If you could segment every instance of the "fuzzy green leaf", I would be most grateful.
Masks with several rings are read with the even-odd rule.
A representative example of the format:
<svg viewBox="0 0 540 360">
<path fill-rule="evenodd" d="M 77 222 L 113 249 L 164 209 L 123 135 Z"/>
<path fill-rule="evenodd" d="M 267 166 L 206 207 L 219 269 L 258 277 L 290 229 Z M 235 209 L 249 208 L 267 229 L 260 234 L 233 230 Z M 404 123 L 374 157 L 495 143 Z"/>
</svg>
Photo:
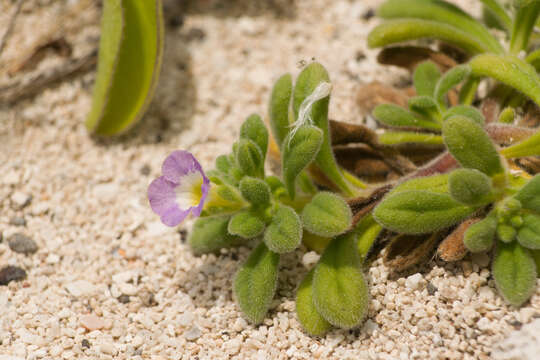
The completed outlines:
<svg viewBox="0 0 540 360">
<path fill-rule="evenodd" d="M 472 69 L 472 73 L 476 76 L 486 76 L 491 77 L 519 91 L 533 100 L 536 104 L 540 105 L 540 79 L 534 67 L 523 60 L 513 55 L 480 54 L 469 61 L 469 65 Z"/>
<path fill-rule="evenodd" d="M 136 1 L 120 0 L 111 0 L 103 2 L 103 13 L 101 25 L 101 33 L 97 75 L 93 93 L 92 107 L 86 121 L 86 127 L 90 132 L 100 135 L 114 135 L 127 131 L 144 115 L 153 95 L 159 75 L 163 50 L 163 20 L 161 0 Z"/>
<path fill-rule="evenodd" d="M 449 192 L 454 199 L 462 203 L 469 205 L 479 205 L 486 202 L 487 199 L 492 190 L 492 180 L 482 172 L 474 169 L 457 169 L 452 172 L 449 177 Z"/>
<path fill-rule="evenodd" d="M 439 39 L 458 47 L 470 54 L 476 54 L 490 52 L 490 47 L 486 44 L 471 36 L 467 32 L 455 27 L 451 26 L 435 21 L 416 19 L 399 19 L 385 22 L 374 28 L 368 35 L 368 44 L 369 48 L 383 47 L 397 43 L 414 40 L 429 38 Z"/>
<path fill-rule="evenodd" d="M 274 296 L 277 285 L 278 274 L 278 270 L 280 255 L 272 252 L 266 247 L 264 243 L 260 243 L 252 252 L 235 276 L 234 285 L 235 298 L 242 312 L 251 323 L 257 324 L 263 321 Z"/>
<path fill-rule="evenodd" d="M 374 209 L 373 216 L 382 226 L 393 231 L 405 234 L 421 234 L 433 232 L 441 229 L 449 227 L 463 220 L 473 213 L 474 208 L 461 204 L 453 199 L 450 195 L 421 190 L 408 190 L 385 197 L 381 203 Z"/>
<path fill-rule="evenodd" d="M 443 122 L 443 138 L 450 152 L 463 167 L 468 168 L 476 169 L 490 176 L 503 173 L 504 169 L 499 155 L 491 140 L 483 128 L 473 120 L 462 116 L 454 116 Z"/>
<path fill-rule="evenodd" d="M 409 190 L 427 190 L 432 192 L 443 193 L 449 193 L 449 174 L 437 174 L 437 175 L 422 177 L 414 178 L 410 180 L 404 182 L 396 186 L 392 190 L 388 195 L 390 195 Z"/>
<path fill-rule="evenodd" d="M 443 119 L 446 120 L 452 117 L 457 115 L 466 117 L 474 121 L 480 125 L 484 127 L 485 121 L 483 114 L 476 108 L 471 106 L 463 105 L 458 105 L 450 108 L 444 113 Z"/>
<path fill-rule="evenodd" d="M 268 131 L 264 123 L 259 115 L 253 114 L 246 119 L 242 125 L 240 129 L 240 138 L 248 139 L 254 142 L 259 148 L 263 156 L 263 162 L 267 153 L 268 143 Z"/>
<path fill-rule="evenodd" d="M 277 144 L 281 147 L 282 144 L 289 131 L 289 106 L 291 101 L 292 91 L 292 78 L 290 74 L 284 74 L 276 82 L 272 90 L 269 109 L 270 125 L 273 136 Z"/>
<path fill-rule="evenodd" d="M 536 265 L 537 277 L 540 277 L 540 250 L 529 250 L 533 258 Z"/>
<path fill-rule="evenodd" d="M 515 197 L 521 204 L 523 208 L 535 211 L 535 212 L 540 213 L 540 174 L 535 176 L 523 187 L 516 193 Z"/>
<path fill-rule="evenodd" d="M 496 229 L 497 237 L 500 241 L 507 243 L 509 243 L 513 241 L 516 237 L 517 233 L 516 228 L 515 230 L 513 226 L 506 224 L 498 224 Z"/>
<path fill-rule="evenodd" d="M 239 187 L 243 198 L 250 202 L 253 206 L 260 207 L 266 207 L 270 203 L 271 195 L 271 190 L 268 184 L 263 180 L 251 177 L 245 177 L 240 183 Z"/>
<path fill-rule="evenodd" d="M 528 214 L 523 217 L 523 223 L 518 232 L 517 237 L 518 240 L 521 245 L 527 248 L 536 250 L 540 250 L 540 216 L 535 214 Z"/>
<path fill-rule="evenodd" d="M 534 260 L 529 251 L 516 242 L 506 243 L 498 242 L 492 267 L 492 271 L 497 287 L 507 301 L 514 306 L 519 306 L 529 299 L 536 287 L 536 268 Z"/>
<path fill-rule="evenodd" d="M 439 68 L 434 63 L 430 61 L 426 61 L 418 65 L 415 70 L 413 76 L 413 83 L 417 94 L 421 96 L 433 96 L 435 91 L 436 84 L 441 75 Z"/>
<path fill-rule="evenodd" d="M 233 235 L 237 235 L 241 237 L 246 239 L 250 239 L 262 234 L 265 228 L 265 224 L 263 220 L 256 214 L 250 211 L 246 210 L 238 213 L 232 216 L 228 224 L 228 232 Z"/>
<path fill-rule="evenodd" d="M 319 336 L 324 334 L 333 326 L 319 314 L 313 302 L 313 281 L 314 269 L 312 269 L 304 278 L 300 284 L 296 296 L 296 311 L 299 321 L 306 332 L 314 336 Z"/>
<path fill-rule="evenodd" d="M 511 124 L 514 122 L 515 114 L 514 108 L 510 107 L 505 107 L 507 108 L 503 109 L 499 115 L 498 121 L 502 123 Z"/>
<path fill-rule="evenodd" d="M 315 159 L 323 141 L 323 132 L 318 128 L 314 126 L 301 126 L 294 135 L 291 133 L 287 136 L 284 142 L 282 154 L 283 178 L 290 196 L 293 200 L 295 196 L 295 186 L 298 175 Z"/>
<path fill-rule="evenodd" d="M 410 143 L 418 143 L 428 145 L 443 145 L 443 139 L 440 135 L 424 133 L 420 133 L 405 131 L 387 131 L 379 135 L 378 139 L 381 144 L 388 145 L 396 145 Z"/>
<path fill-rule="evenodd" d="M 486 9 L 489 15 L 495 18 L 496 22 L 502 26 L 505 30 L 509 31 L 512 27 L 512 19 L 507 13 L 503 6 L 496 0 L 480 0 L 484 5 L 484 9 Z"/>
<path fill-rule="evenodd" d="M 430 119 L 440 119 L 441 116 L 439 107 L 431 96 L 416 96 L 409 98 L 408 103 L 409 109 L 414 112 L 420 114 L 424 117 Z"/>
<path fill-rule="evenodd" d="M 341 328 L 351 328 L 359 325 L 366 316 L 368 309 L 368 287 L 361 270 L 361 266 L 356 248 L 356 234 L 352 233 L 337 237 L 328 245 L 315 269 L 313 280 L 313 301 L 319 314 L 331 324 Z"/>
<path fill-rule="evenodd" d="M 368 214 L 361 219 L 359 223 L 355 227 L 354 232 L 358 235 L 357 246 L 358 252 L 360 256 L 361 262 L 366 257 L 368 253 L 378 236 L 381 232 L 382 228 L 373 218 L 371 214 Z"/>
<path fill-rule="evenodd" d="M 320 192 L 312 198 L 311 202 L 306 205 L 302 212 L 302 219 L 305 229 L 314 234 L 325 237 L 332 237 L 341 234 L 350 228 L 352 219 L 352 213 L 350 208 L 344 200 L 338 195 L 328 192 Z"/>
<path fill-rule="evenodd" d="M 315 126 L 322 130 L 322 143 L 315 159 L 317 166 L 324 172 L 325 176 L 345 194 L 348 196 L 356 195 L 352 186 L 344 177 L 335 159 L 330 140 L 330 133 L 328 119 L 328 111 L 330 95 L 329 95 L 316 101 L 312 104 L 311 109 L 307 114 Z M 321 64 L 314 62 L 305 67 L 299 75 L 298 75 L 293 94 L 293 101 L 294 119 L 304 121 L 306 119 L 298 119 L 299 110 L 306 99 L 323 83 L 330 83 L 329 74 Z"/>
<path fill-rule="evenodd" d="M 265 231 L 263 239 L 268 248 L 272 251 L 278 253 L 285 253 L 293 251 L 300 245 L 302 238 L 302 224 L 298 215 L 292 208 L 284 205 L 280 205 L 273 215 L 271 222 Z"/>
<path fill-rule="evenodd" d="M 456 6 L 445 1 L 439 0 L 429 0 L 425 1 L 411 0 L 390 0 L 383 3 L 377 12 L 379 16 L 387 19 L 402 18 L 411 18 L 429 20 L 439 23 L 441 26 L 446 25 L 462 31 L 472 38 L 485 46 L 490 48 L 491 52 L 502 52 L 503 50 L 499 43 L 482 24 Z"/>
<path fill-rule="evenodd" d="M 413 114 L 399 106 L 392 104 L 382 104 L 375 107 L 373 111 L 373 115 L 379 122 L 392 127 L 417 127 L 435 130 L 440 130 L 441 126 L 438 123 L 417 118 Z"/>
<path fill-rule="evenodd" d="M 238 146 L 236 152 L 236 161 L 238 165 L 244 174 L 255 177 L 264 178 L 264 158 L 262 153 L 258 146 L 253 141 L 246 139 L 239 139 Z"/>
<path fill-rule="evenodd" d="M 229 156 L 227 155 L 221 155 L 216 158 L 215 164 L 217 170 L 227 175 L 229 171 L 233 165 L 230 160 Z"/>
<path fill-rule="evenodd" d="M 511 158 L 531 156 L 540 156 L 540 132 L 537 133 L 523 141 L 514 145 L 501 149 L 501 154 L 507 158 Z"/>
<path fill-rule="evenodd" d="M 437 83 L 435 90 L 435 98 L 439 104 L 444 105 L 445 103 L 445 97 L 448 92 L 453 88 L 466 79 L 469 75 L 471 71 L 470 67 L 467 65 L 458 65 L 444 73 Z"/>
<path fill-rule="evenodd" d="M 490 213 L 486 218 L 469 226 L 464 235 L 464 243 L 467 249 L 472 252 L 479 252 L 488 251 L 493 245 L 495 238 L 497 223 L 497 217 L 494 213 Z"/>
<path fill-rule="evenodd" d="M 523 5 L 518 7 L 517 11 L 514 16 L 513 26 L 511 34 L 509 49 L 511 53 L 516 54 L 523 50 L 527 50 L 531 34 L 534 28 L 540 12 L 540 4 L 536 1 L 520 1 Z"/>
<path fill-rule="evenodd" d="M 239 245 L 245 241 L 239 238 L 240 237 L 230 235 L 227 230 L 227 226 L 230 218 L 229 216 L 217 216 L 215 217 L 206 217 L 197 219 L 194 224 L 191 232 L 188 238 L 188 242 L 195 254 L 200 254 L 218 251 L 219 249 L 231 247 Z"/>
</svg>

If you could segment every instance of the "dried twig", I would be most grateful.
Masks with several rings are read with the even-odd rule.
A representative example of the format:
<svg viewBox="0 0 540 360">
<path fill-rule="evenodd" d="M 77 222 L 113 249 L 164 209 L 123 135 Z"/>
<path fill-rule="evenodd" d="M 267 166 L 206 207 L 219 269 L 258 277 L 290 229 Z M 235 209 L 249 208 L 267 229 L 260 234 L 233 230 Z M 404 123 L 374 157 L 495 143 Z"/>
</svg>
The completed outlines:
<svg viewBox="0 0 540 360">
<path fill-rule="evenodd" d="M 78 58 L 71 59 L 61 65 L 32 76 L 26 77 L 18 77 L 6 85 L 0 87 L 0 104 L 3 103 L 7 104 L 16 102 L 34 95 L 46 88 L 67 78 L 93 69 L 97 62 L 97 49 L 88 54 Z"/>
</svg>

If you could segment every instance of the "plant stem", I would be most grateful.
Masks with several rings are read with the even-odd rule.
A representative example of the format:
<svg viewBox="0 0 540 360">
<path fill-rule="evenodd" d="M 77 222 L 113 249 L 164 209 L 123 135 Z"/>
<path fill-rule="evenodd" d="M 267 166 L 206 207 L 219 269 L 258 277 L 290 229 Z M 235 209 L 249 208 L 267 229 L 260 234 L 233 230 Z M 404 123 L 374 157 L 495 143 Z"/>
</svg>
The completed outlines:
<svg viewBox="0 0 540 360">
<path fill-rule="evenodd" d="M 510 53 L 517 54 L 522 50 L 526 50 L 528 45 L 530 36 L 540 12 L 540 4 L 535 2 L 519 9 L 515 16 L 510 45 Z"/>
</svg>

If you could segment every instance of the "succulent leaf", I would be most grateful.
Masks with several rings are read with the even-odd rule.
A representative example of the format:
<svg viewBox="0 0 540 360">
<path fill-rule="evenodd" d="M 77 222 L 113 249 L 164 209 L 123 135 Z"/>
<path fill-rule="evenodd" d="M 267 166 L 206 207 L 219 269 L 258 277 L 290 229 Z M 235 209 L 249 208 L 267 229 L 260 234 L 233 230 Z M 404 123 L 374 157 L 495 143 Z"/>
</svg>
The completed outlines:
<svg viewBox="0 0 540 360">
<path fill-rule="evenodd" d="M 278 253 L 285 253 L 293 251 L 301 244 L 302 238 L 302 223 L 299 216 L 297 214 L 292 208 L 284 205 L 280 205 L 275 212 L 269 225 L 265 231 L 263 239 L 268 248 L 272 251 Z"/>
<path fill-rule="evenodd" d="M 320 192 L 312 198 L 311 202 L 306 205 L 302 212 L 302 221 L 306 230 L 314 234 L 325 237 L 332 237 L 343 233 L 350 228 L 352 220 L 352 213 L 350 208 L 344 200 L 338 195 L 328 192 Z"/>
<path fill-rule="evenodd" d="M 319 336 L 324 334 L 330 329 L 332 325 L 320 315 L 315 306 L 313 300 L 313 281 L 314 269 L 312 269 L 304 278 L 300 284 L 296 296 L 296 311 L 299 321 L 306 332 L 314 336 Z"/>
</svg>

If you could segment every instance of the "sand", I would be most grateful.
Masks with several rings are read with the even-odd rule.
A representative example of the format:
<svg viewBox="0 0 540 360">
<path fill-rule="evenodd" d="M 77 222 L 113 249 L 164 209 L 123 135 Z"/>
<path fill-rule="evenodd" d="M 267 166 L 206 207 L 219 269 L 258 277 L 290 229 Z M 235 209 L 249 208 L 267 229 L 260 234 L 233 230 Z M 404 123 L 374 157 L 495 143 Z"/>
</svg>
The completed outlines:
<svg viewBox="0 0 540 360">
<path fill-rule="evenodd" d="M 402 70 L 376 65 L 376 51 L 366 49 L 366 35 L 378 20 L 369 14 L 380 1 L 316 0 L 232 1 L 188 0 L 183 18 L 172 0 L 166 3 L 167 30 L 164 66 L 156 97 L 143 122 L 127 135 L 111 141 L 89 137 L 83 123 L 90 105 L 94 71 L 40 92 L 36 97 L 0 108 L 0 246 L 0 268 L 11 264 L 27 271 L 27 279 L 0 287 L 0 359 L 437 359 L 512 359 L 512 339 L 534 338 L 540 315 L 540 288 L 520 310 L 506 305 L 495 289 L 486 253 L 450 265 L 436 260 L 396 277 L 378 259 L 368 271 L 371 299 L 368 319 L 358 330 L 334 330 L 320 339 L 305 335 L 295 316 L 294 289 L 315 261 L 314 253 L 304 256 L 305 248 L 284 257 L 277 295 L 264 324 L 254 327 L 244 321 L 232 299 L 231 278 L 250 249 L 223 250 L 220 255 L 193 256 L 184 240 L 189 221 L 178 229 L 164 227 L 148 206 L 145 189 L 160 172 L 161 161 L 174 149 L 189 149 L 208 170 L 216 156 L 228 151 L 242 121 L 253 112 L 266 116 L 269 94 L 273 81 L 284 72 L 298 73 L 304 64 L 315 59 L 326 66 L 334 83 L 330 112 L 332 118 L 361 123 L 364 119 L 355 100 L 360 85 L 376 80 L 389 84 L 408 82 L 410 76 Z M 0 83 L 11 80 L 6 70 L 26 57 L 44 39 L 64 37 L 73 48 L 73 56 L 84 54 L 98 45 L 100 8 L 92 1 L 67 1 L 27 0 L 11 37 L 0 57 Z M 38 245 L 36 253 L 15 253 L 7 241 L 16 232 L 25 235 Z M 66 59 L 50 52 L 33 72 L 60 65 Z M 14 5 L 8 0 L 0 4 L 0 29 L 4 29 Z M 537 355 L 534 346 L 528 354 Z"/>
</svg>

